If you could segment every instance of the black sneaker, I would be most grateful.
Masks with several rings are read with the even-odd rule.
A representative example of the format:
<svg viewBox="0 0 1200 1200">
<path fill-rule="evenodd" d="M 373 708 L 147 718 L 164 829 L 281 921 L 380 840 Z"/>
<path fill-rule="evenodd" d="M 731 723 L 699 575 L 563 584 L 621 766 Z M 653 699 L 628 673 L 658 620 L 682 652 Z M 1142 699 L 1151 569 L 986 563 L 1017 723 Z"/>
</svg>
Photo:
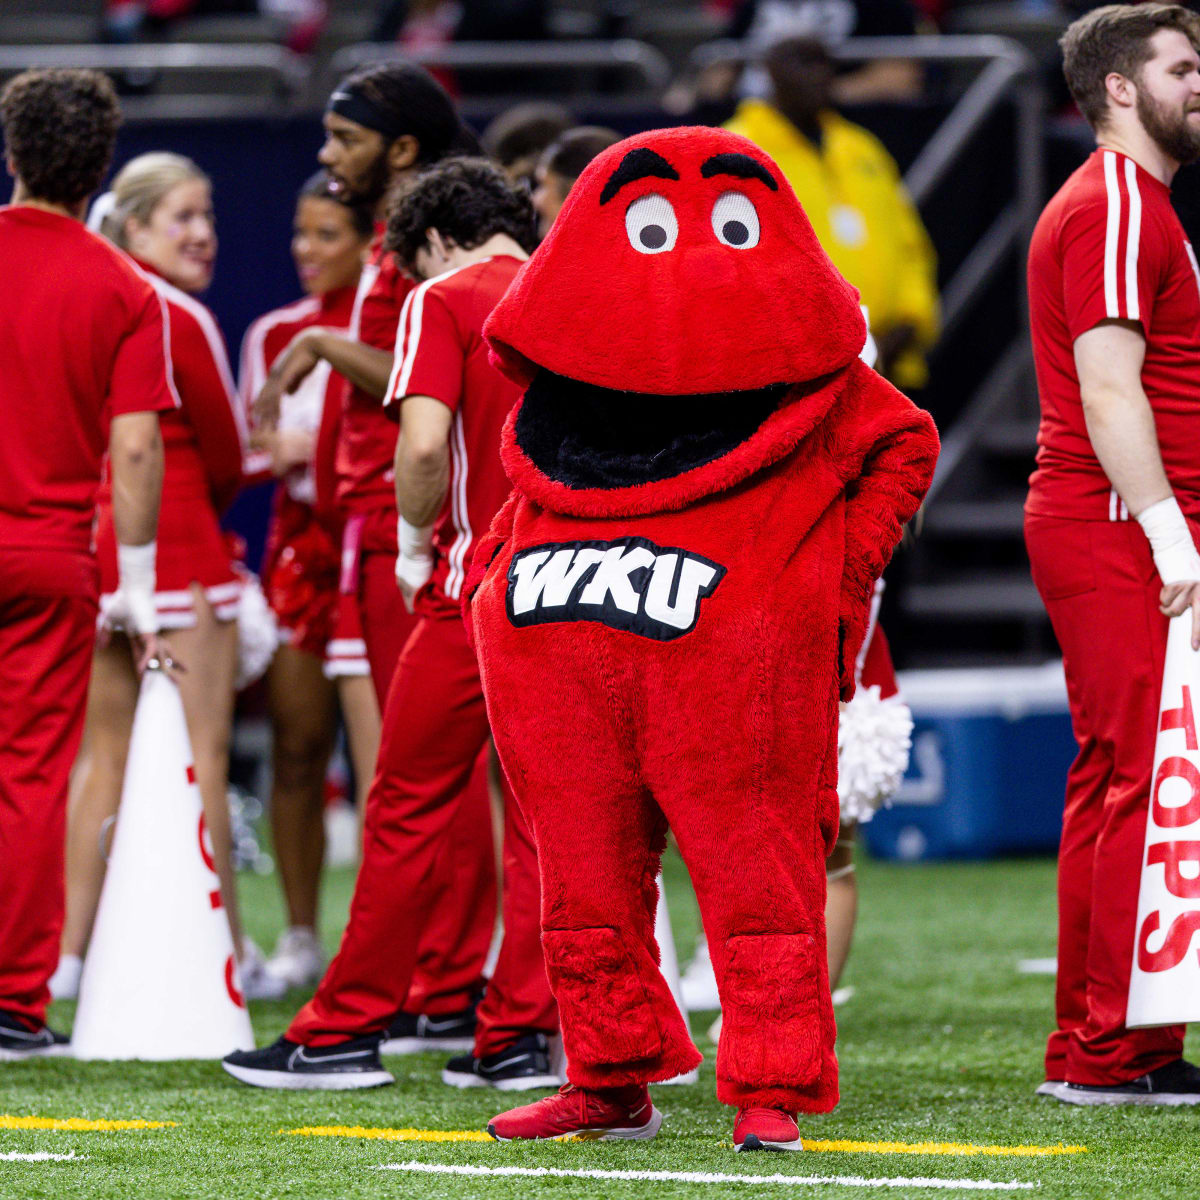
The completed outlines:
<svg viewBox="0 0 1200 1200">
<path fill-rule="evenodd" d="M 1057 1095 L 1060 1100 L 1074 1105 L 1149 1105 L 1180 1106 L 1200 1104 L 1200 1069 L 1182 1058 L 1134 1079 L 1120 1084 L 1099 1085 L 1065 1084 Z"/>
<path fill-rule="evenodd" d="M 44 1025 L 33 1025 L 25 1019 L 9 1012 L 0 1011 L 0 1061 L 20 1061 L 35 1057 L 69 1056 L 68 1038 Z"/>
<path fill-rule="evenodd" d="M 394 1083 L 394 1077 L 381 1066 L 378 1034 L 326 1046 L 305 1046 L 282 1037 L 264 1049 L 232 1052 L 221 1061 L 224 1069 L 241 1082 L 257 1087 L 296 1090 L 345 1090 L 369 1088 Z"/>
<path fill-rule="evenodd" d="M 531 1033 L 521 1037 L 508 1047 L 490 1056 L 480 1059 L 468 1054 L 451 1059 L 442 1072 L 442 1082 L 458 1088 L 489 1087 L 504 1091 L 526 1090 L 540 1088 L 558 1088 L 564 1081 L 551 1068 L 547 1038 L 543 1033 Z"/>
<path fill-rule="evenodd" d="M 476 1023 L 475 1006 L 458 1012 L 435 1016 L 400 1013 L 393 1019 L 384 1036 L 380 1053 L 402 1055 L 434 1051 L 464 1051 L 473 1049 Z"/>
</svg>

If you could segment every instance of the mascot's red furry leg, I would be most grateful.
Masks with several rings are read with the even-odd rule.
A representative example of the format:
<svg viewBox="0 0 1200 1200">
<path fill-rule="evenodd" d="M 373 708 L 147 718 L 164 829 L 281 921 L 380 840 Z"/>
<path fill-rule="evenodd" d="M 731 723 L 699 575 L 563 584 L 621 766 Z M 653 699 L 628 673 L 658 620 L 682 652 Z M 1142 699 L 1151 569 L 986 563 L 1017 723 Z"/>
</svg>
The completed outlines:
<svg viewBox="0 0 1200 1200">
<path fill-rule="evenodd" d="M 824 919 L 826 854 L 837 827 L 835 775 L 819 783 L 786 776 L 761 791 L 745 767 L 740 778 L 727 778 L 719 759 L 706 777 L 690 779 L 691 793 L 678 784 L 662 799 L 697 893 L 724 1013 L 717 1058 L 717 1098 L 737 1108 L 768 1107 L 794 1112 L 826 1112 L 835 1107 L 839 1099 L 834 1017 L 829 989 Z M 836 727 L 833 723 L 825 760 L 836 764 Z"/>
<path fill-rule="evenodd" d="M 660 1081 L 694 1068 L 701 1061 L 659 969 L 653 929 L 657 876 L 668 816 L 696 886 L 726 1015 L 718 1057 L 718 1098 L 730 1105 L 818 1112 L 831 1110 L 838 1100 L 834 1018 L 829 998 L 823 923 L 825 857 L 837 827 L 835 694 L 830 690 L 825 718 L 809 717 L 822 742 L 763 793 L 759 788 L 761 760 L 715 756 L 703 776 L 671 773 L 671 759 L 629 732 L 637 726 L 599 667 L 593 680 L 548 675 L 539 681 L 539 706 L 523 709 L 520 737 L 513 739 L 498 721 L 495 730 L 498 748 L 535 833 L 542 876 L 542 924 L 548 974 L 559 1005 L 570 1082 L 591 1090 Z M 646 779 L 648 762 L 662 764 L 661 778 Z M 547 775 L 546 762 L 560 763 L 562 775 Z M 666 724 L 678 734 L 683 716 Z"/>
<path fill-rule="evenodd" d="M 535 835 L 542 881 L 542 927 L 548 977 L 559 1004 L 569 1080 L 578 1087 L 602 1088 L 664 1080 L 694 1068 L 701 1060 L 658 967 L 658 949 L 653 932 L 657 877 L 667 824 L 653 800 L 638 780 L 629 746 L 620 744 L 603 685 L 586 695 L 570 685 L 535 712 L 552 716 L 535 730 L 523 729 L 520 747 L 539 746 L 539 761 L 562 763 L 562 780 L 540 770 L 530 773 L 501 728 L 494 731 L 500 755 Z"/>
</svg>

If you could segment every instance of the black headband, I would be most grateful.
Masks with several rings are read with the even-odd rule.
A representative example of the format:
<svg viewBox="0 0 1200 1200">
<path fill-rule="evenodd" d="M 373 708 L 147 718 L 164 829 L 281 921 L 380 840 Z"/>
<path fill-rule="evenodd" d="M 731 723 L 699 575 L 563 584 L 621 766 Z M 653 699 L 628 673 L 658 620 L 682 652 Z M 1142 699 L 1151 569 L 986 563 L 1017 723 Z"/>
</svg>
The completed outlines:
<svg viewBox="0 0 1200 1200">
<path fill-rule="evenodd" d="M 407 130 L 400 128 L 399 122 L 383 110 L 354 85 L 341 85 L 331 94 L 326 110 L 382 135 L 389 140 L 393 140 L 405 134 Z"/>
</svg>

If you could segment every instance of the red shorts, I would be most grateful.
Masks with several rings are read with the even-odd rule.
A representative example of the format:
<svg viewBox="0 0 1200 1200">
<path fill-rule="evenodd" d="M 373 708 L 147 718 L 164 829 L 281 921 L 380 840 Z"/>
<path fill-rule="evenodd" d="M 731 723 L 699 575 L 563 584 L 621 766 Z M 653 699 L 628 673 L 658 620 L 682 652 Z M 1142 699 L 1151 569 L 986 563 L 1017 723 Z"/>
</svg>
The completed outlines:
<svg viewBox="0 0 1200 1200">
<path fill-rule="evenodd" d="M 327 678 L 370 676 L 370 666 L 361 621 L 360 608 L 357 596 L 337 593 L 335 597 L 336 605 L 332 635 L 324 649 L 324 673 Z"/>
<path fill-rule="evenodd" d="M 183 498 L 164 494 L 159 517 L 157 536 L 156 601 L 160 629 L 192 628 L 198 622 L 190 589 L 193 582 L 202 586 L 218 620 L 228 621 L 236 619 L 243 583 L 235 569 L 215 511 L 207 497 Z M 117 590 L 118 578 L 115 535 L 110 501 L 98 506 L 96 538 L 102 608 Z"/>
<path fill-rule="evenodd" d="M 338 605 L 339 548 L 333 537 L 315 515 L 311 506 L 294 500 L 282 486 L 277 489 L 262 570 L 263 589 L 268 603 L 277 618 L 281 643 L 322 658 L 335 634 Z"/>
</svg>

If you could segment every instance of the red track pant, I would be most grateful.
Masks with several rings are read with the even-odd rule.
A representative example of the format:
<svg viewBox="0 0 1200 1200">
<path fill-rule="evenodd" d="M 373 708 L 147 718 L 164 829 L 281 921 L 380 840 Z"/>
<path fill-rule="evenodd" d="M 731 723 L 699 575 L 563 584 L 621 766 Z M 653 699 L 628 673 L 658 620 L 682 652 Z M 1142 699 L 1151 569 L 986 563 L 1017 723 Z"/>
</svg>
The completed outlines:
<svg viewBox="0 0 1200 1200">
<path fill-rule="evenodd" d="M 489 811 L 485 763 L 470 778 L 448 853 L 452 855 L 440 877 L 451 881 L 437 898 L 421 941 L 418 962 L 405 1011 L 438 1015 L 460 1011 L 472 1003 L 483 985 L 483 969 L 493 934 L 495 906 L 494 849 L 490 823 L 484 819 Z M 389 689 L 403 648 L 416 627 L 418 619 L 407 611 L 394 578 L 395 548 L 364 551 L 359 561 L 359 605 L 372 677 L 381 711 L 385 711 Z M 371 518 L 369 536 L 378 540 L 380 520 Z M 394 513 L 385 522 L 388 531 L 394 529 Z"/>
<path fill-rule="evenodd" d="M 290 1039 L 307 1044 L 327 1044 L 382 1029 L 408 996 L 419 949 L 444 885 L 439 864 L 451 861 L 451 891 L 474 886 L 453 849 L 463 822 L 463 789 L 488 738 L 488 724 L 476 661 L 459 617 L 422 618 L 400 657 L 385 710 L 378 771 L 368 799 L 364 855 L 342 944 L 310 1003 L 301 1010 L 286 1033 Z M 520 1030 L 556 1030 L 557 1016 L 543 965 L 539 923 L 540 899 L 536 854 L 526 826 L 505 784 L 504 898 L 505 938 L 481 1009 L 475 1051 L 481 1057 L 504 1047 Z M 472 811 L 470 819 L 487 825 L 488 813 Z"/>
<path fill-rule="evenodd" d="M 42 1023 L 49 998 L 47 983 L 57 963 L 64 908 L 64 843 L 68 775 L 81 738 L 95 631 L 97 585 L 95 567 L 88 556 L 39 550 L 22 554 L 0 550 L 0 919 L 0 1009 Z"/>
<path fill-rule="evenodd" d="M 1182 1052 L 1184 1027 L 1130 1030 L 1124 1026 L 1168 620 L 1158 611 L 1159 582 L 1146 538 L 1135 521 L 1097 522 L 1026 516 L 1025 532 L 1034 580 L 1043 599 L 1063 653 L 1071 715 L 1079 752 L 1069 771 L 1059 861 L 1059 929 L 1056 1004 L 1057 1028 L 1047 1041 L 1046 1078 L 1093 1085 L 1125 1081 L 1178 1058 Z"/>
</svg>

